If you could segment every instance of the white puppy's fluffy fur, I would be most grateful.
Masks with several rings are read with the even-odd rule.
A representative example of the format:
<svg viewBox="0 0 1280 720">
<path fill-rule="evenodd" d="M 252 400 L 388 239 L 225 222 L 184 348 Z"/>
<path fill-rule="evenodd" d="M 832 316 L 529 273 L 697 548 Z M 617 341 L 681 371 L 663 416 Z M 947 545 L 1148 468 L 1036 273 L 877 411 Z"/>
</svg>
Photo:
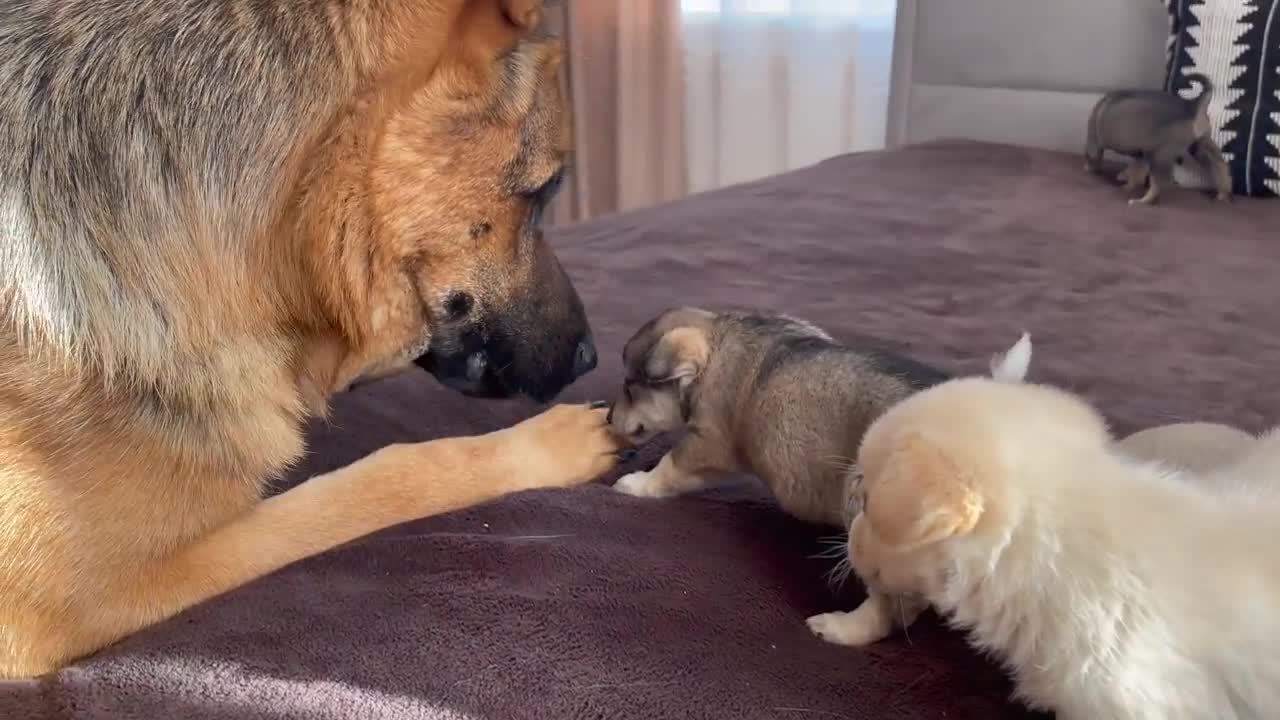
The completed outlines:
<svg viewBox="0 0 1280 720">
<path fill-rule="evenodd" d="M 976 379 L 955 380 L 907 398 L 874 424 L 861 447 L 866 509 L 853 523 L 849 544 L 851 564 L 872 589 L 890 593 L 921 592 L 950 623 L 967 630 L 973 643 L 1000 658 L 1015 676 L 1018 696 L 1035 708 L 1055 710 L 1061 720 L 1234 720 L 1280 718 L 1280 432 L 1259 439 L 1236 460 L 1197 476 L 1138 459 L 1113 445 L 1100 416 L 1080 399 L 1056 389 Z"/>
<path fill-rule="evenodd" d="M 884 639 L 896 628 L 911 625 L 927 606 L 921 600 L 896 597 L 870 592 L 863 602 L 852 612 L 831 612 L 814 615 L 805 620 L 812 633 L 831 643 L 852 646 L 868 645 Z M 991 379 L 1001 382 L 1018 384 L 1025 381 L 1032 357 L 1033 348 L 1029 333 L 1024 331 L 1016 343 L 1003 353 L 993 355 L 989 365 Z M 857 506 L 861 498 L 851 497 L 852 505 Z M 854 495 L 858 494 L 856 486 L 851 489 Z M 1145 445 L 1134 449 L 1142 451 Z"/>
</svg>

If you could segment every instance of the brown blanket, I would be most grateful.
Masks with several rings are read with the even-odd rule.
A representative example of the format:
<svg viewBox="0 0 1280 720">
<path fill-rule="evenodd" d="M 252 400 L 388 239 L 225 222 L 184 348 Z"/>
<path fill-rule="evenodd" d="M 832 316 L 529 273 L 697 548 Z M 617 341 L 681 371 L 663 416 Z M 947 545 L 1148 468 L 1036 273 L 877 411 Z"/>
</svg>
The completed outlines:
<svg viewBox="0 0 1280 720">
<path fill-rule="evenodd" d="M 830 530 L 793 522 L 748 488 L 664 501 L 641 501 L 594 486 L 572 491 L 527 493 L 466 512 L 410 523 L 303 562 L 149 630 L 47 679 L 0 685 L 0 718 L 154 718 L 158 720 L 261 718 L 628 720 L 715 718 L 955 720 L 1035 717 L 1008 703 L 1004 675 L 931 616 L 904 636 L 861 651 L 829 646 L 810 636 L 802 620 L 815 612 L 852 608 L 861 596 L 855 582 L 836 595 L 822 579 L 831 562 L 814 558 Z M 569 391 L 568 399 L 608 398 L 618 385 L 620 345 L 638 324 L 667 305 L 750 306 L 805 316 L 848 341 L 869 341 L 958 372 L 983 372 L 988 358 L 1029 329 L 1037 346 L 1031 377 L 1062 384 L 1093 398 L 1123 430 L 1185 418 L 1225 421 L 1258 431 L 1280 417 L 1274 378 L 1280 359 L 1280 205 L 1253 200 L 1220 207 L 1191 192 L 1172 193 L 1160 208 L 1129 208 L 1116 188 L 1082 172 L 1077 157 L 972 143 L 937 143 L 904 150 L 842 157 L 791 174 L 565 230 L 555 241 L 588 306 L 603 355 L 600 368 Z M 503 426 L 536 410 L 523 403 L 479 403 L 448 394 L 423 375 L 405 374 L 340 397 L 331 424 L 314 428 L 312 454 L 295 479 L 336 467 L 387 443 L 473 433 Z M 627 469 L 654 462 L 661 447 L 652 447 Z"/>
</svg>

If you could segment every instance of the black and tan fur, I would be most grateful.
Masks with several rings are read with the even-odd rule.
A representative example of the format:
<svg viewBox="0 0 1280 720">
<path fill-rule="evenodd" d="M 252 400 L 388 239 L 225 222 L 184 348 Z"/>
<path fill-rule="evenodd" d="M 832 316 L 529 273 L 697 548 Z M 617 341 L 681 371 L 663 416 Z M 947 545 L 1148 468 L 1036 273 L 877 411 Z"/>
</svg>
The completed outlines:
<svg viewBox="0 0 1280 720">
<path fill-rule="evenodd" d="M 626 375 L 623 391 L 611 409 L 610 420 L 619 433 L 638 445 L 659 432 L 684 431 L 674 448 L 652 470 L 626 475 L 615 486 L 619 491 L 643 497 L 668 497 L 707 488 L 731 473 L 745 472 L 763 480 L 784 511 L 809 522 L 847 528 L 858 508 L 850 501 L 861 473 L 852 465 L 864 432 L 878 416 L 905 396 L 948 379 L 946 373 L 909 359 L 875 351 L 845 347 L 808 323 L 786 317 L 732 313 L 714 313 L 696 308 L 681 308 L 664 312 L 641 328 L 624 347 Z M 894 610 L 900 620 L 914 619 L 923 606 L 905 598 Z"/>
<path fill-rule="evenodd" d="M 1130 156 L 1133 160 L 1117 178 L 1131 194 L 1146 185 L 1146 193 L 1129 201 L 1136 204 L 1152 204 L 1157 201 L 1164 187 L 1172 183 L 1172 174 L 1176 163 L 1190 159 L 1211 173 L 1217 200 L 1230 200 L 1232 189 L 1230 172 L 1220 149 L 1212 137 L 1208 106 L 1214 92 L 1213 84 L 1206 76 L 1197 73 L 1186 76 L 1201 87 L 1199 95 L 1189 100 L 1172 93 L 1156 91 L 1119 91 L 1107 93 L 1095 105 L 1088 120 L 1084 167 L 1090 172 L 1097 171 L 1106 150 Z"/>
<path fill-rule="evenodd" d="M 542 32 L 542 0 L 310 0 L 32 0 L 0 4 L 0 634 L 0 678 L 40 674 L 286 564 L 384 527 L 528 488 L 582 483 L 611 468 L 618 446 L 601 409 L 564 405 L 492 435 L 395 446 L 264 501 L 264 488 L 303 452 L 302 421 L 352 382 L 420 363 L 449 386 L 474 395 L 550 397 L 596 362 L 583 307 L 537 227 L 565 163 L 569 128 L 558 86 L 559 44 Z"/>
</svg>

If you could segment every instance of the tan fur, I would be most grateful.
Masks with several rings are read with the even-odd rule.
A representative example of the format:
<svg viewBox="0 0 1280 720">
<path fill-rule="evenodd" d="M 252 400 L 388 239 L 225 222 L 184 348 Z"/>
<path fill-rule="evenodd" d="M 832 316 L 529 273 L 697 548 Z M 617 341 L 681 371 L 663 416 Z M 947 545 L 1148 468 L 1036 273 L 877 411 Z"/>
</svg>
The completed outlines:
<svg viewBox="0 0 1280 720">
<path fill-rule="evenodd" d="M 264 501 L 266 486 L 303 453 L 302 421 L 353 381 L 404 368 L 442 328 L 447 292 L 464 290 L 484 312 L 500 317 L 527 310 L 523 293 L 561 281 L 543 240 L 525 227 L 532 192 L 562 167 L 569 139 L 556 79 L 558 44 L 537 34 L 543 2 L 508 0 L 367 1 L 273 5 L 269 22 L 253 13 L 263 5 L 231 3 L 177 19 L 178 2 L 126 3 L 127 28 L 181 26 L 197 43 L 173 46 L 190 60 L 214 43 L 237 64 L 234 76 L 214 67 L 162 66 L 146 46 L 124 47 L 96 97 L 106 107 L 144 106 L 137 116 L 92 115 L 103 124 L 155 117 L 159 130 L 123 125 L 109 156 L 118 173 L 77 165 L 81 186 L 62 185 L 54 175 L 0 187 L 0 675 L 39 675 L 282 566 L 390 525 L 479 503 L 521 489 L 583 483 L 612 467 L 618 446 L 600 409 L 561 405 L 519 425 L 483 436 L 392 447 Z M 66 155 L 48 167 L 87 162 L 72 142 L 43 136 L 19 89 L 56 119 L 60 94 L 78 92 L 58 74 L 71 57 L 22 38 L 28 22 L 62 22 L 68 38 L 88 38 L 111 22 L 98 2 L 52 1 L 0 10 L 1 133 L 6 140 Z M 161 91 L 212 104 L 178 145 L 168 144 L 164 123 L 188 120 L 156 97 Z M 34 57 L 56 69 L 47 89 L 35 89 Z M 307 51 L 272 56 L 271 32 Z M 124 80 L 145 75 L 152 81 L 138 91 Z"/>
</svg>

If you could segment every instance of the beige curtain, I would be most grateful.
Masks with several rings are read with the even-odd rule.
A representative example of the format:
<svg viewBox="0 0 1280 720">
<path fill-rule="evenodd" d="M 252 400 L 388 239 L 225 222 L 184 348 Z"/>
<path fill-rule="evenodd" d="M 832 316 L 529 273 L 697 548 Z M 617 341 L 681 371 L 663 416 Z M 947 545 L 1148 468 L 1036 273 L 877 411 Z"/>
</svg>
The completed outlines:
<svg viewBox="0 0 1280 720">
<path fill-rule="evenodd" d="M 554 9 L 567 50 L 563 81 L 572 105 L 575 142 L 572 174 L 551 215 L 551 222 L 566 223 L 657 203 L 798 168 L 838 154 L 884 147 L 896 0 L 562 0 Z"/>
<path fill-rule="evenodd" d="M 572 171 L 550 217 L 553 223 L 572 222 L 679 198 L 686 193 L 685 123 L 680 0 L 563 0 L 558 7 L 567 53 L 563 80 L 572 106 L 575 144 Z"/>
</svg>

